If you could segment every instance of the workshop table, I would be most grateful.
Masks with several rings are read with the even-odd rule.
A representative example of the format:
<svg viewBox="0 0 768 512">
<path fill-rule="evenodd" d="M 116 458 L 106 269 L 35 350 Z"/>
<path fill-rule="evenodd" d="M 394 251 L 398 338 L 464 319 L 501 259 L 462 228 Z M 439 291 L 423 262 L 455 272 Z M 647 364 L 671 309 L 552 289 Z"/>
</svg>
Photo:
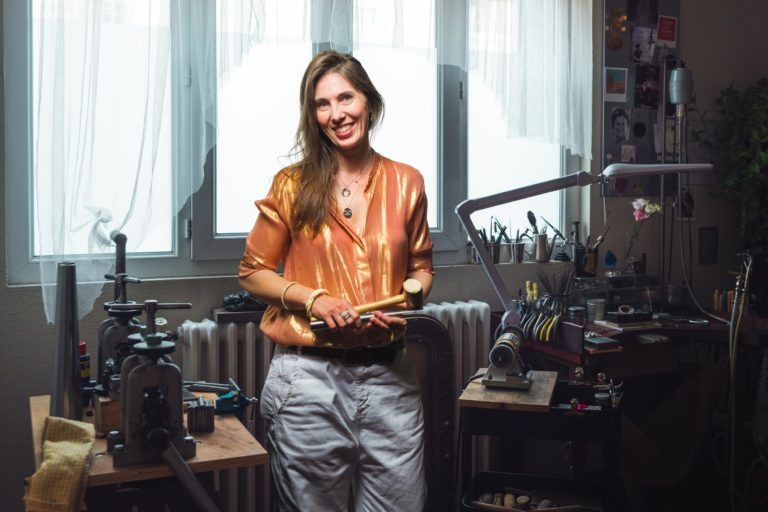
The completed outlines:
<svg viewBox="0 0 768 512">
<path fill-rule="evenodd" d="M 575 411 L 558 407 L 559 403 L 566 402 L 571 395 L 583 403 L 595 392 L 589 387 L 573 390 L 567 387 L 567 383 L 557 382 L 557 372 L 533 370 L 531 388 L 524 390 L 485 387 L 479 380 L 472 380 L 459 397 L 460 415 L 459 441 L 460 445 L 460 486 L 462 497 L 470 489 L 472 466 L 472 436 L 485 435 L 507 437 L 521 441 L 527 438 L 542 439 L 558 439 L 600 444 L 603 448 L 603 456 L 605 460 L 605 474 L 602 482 L 584 482 L 584 488 L 599 489 L 606 501 L 605 510 L 626 510 L 626 498 L 621 480 L 620 461 L 620 420 L 618 411 L 613 409 Z M 480 368 L 478 374 L 484 373 L 486 369 Z"/>
<path fill-rule="evenodd" d="M 192 434 L 197 444 L 196 455 L 186 461 L 193 473 L 205 473 L 265 464 L 268 460 L 268 453 L 234 415 L 215 415 L 213 432 L 196 432 Z M 164 463 L 131 465 L 120 467 L 114 467 L 112 455 L 108 453 L 106 438 L 96 437 L 92 450 L 92 460 L 87 480 L 87 487 L 94 487 L 160 479 L 175 476 L 169 466 Z M 41 459 L 41 442 L 45 419 L 50 413 L 50 395 L 30 396 L 30 409 L 35 461 L 35 468 L 39 467 Z"/>
</svg>

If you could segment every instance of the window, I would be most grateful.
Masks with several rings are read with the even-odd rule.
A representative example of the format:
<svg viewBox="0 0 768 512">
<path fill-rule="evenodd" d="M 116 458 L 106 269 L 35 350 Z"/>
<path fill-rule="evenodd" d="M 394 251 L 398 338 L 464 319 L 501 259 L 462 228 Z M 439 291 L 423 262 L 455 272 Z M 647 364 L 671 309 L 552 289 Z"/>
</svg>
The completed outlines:
<svg viewBox="0 0 768 512">
<path fill-rule="evenodd" d="M 203 198 L 193 212 L 194 256 L 201 259 L 235 257 L 242 247 L 240 240 L 252 227 L 257 211 L 253 203 L 266 195 L 272 176 L 282 167 L 289 164 L 299 110 L 299 85 L 304 69 L 312 54 L 313 46 L 304 40 L 305 22 L 309 17 L 304 3 L 287 2 L 272 6 L 265 14 L 265 43 L 254 46 L 220 86 L 217 96 L 217 140 L 212 185 L 215 202 L 212 209 L 215 219 L 213 224 L 207 223 L 210 189 L 205 186 L 197 196 Z M 357 0 L 353 6 L 355 13 L 348 20 L 348 31 L 353 35 L 354 53 L 361 61 L 385 100 L 385 119 L 372 140 L 374 149 L 390 158 L 409 163 L 424 173 L 429 198 L 439 198 L 437 181 L 438 129 L 437 112 L 438 90 L 434 7 L 431 1 L 409 2 L 399 6 L 374 0 Z M 223 26 L 220 6 L 217 27 L 217 38 L 221 44 L 232 38 Z M 429 202 L 429 221 L 431 226 L 438 226 L 438 200 Z M 269 22 L 276 19 L 282 20 L 278 26 Z M 398 65 L 393 73 L 393 61 Z"/>
<path fill-rule="evenodd" d="M 478 6 L 501 4 L 487 0 L 466 0 L 458 6 L 440 0 L 387 3 L 375 0 L 248 2 L 191 3 L 180 0 L 147 3 L 122 0 L 96 2 L 30 0 L 4 3 L 6 82 L 6 191 L 8 214 L 8 279 L 11 284 L 39 283 L 36 265 L 50 250 L 38 232 L 37 216 L 57 200 L 35 184 L 57 179 L 75 180 L 53 170 L 34 176 L 39 164 L 66 154 L 72 166 L 82 166 L 86 158 L 94 175 L 80 174 L 90 195 L 104 189 L 137 188 L 136 200 L 110 205 L 109 213 L 97 209 L 104 221 L 70 240 L 62 253 L 73 256 L 87 251 L 95 229 L 102 238 L 118 227 L 129 235 L 129 274 L 144 278 L 233 274 L 243 246 L 242 239 L 255 218 L 254 200 L 263 196 L 275 172 L 289 161 L 297 116 L 299 79 L 311 54 L 324 47 L 318 34 L 345 34 L 347 46 L 361 59 L 385 98 L 387 109 L 384 123 L 372 143 L 382 154 L 414 165 L 424 173 L 430 200 L 429 218 L 437 245 L 437 264 L 464 263 L 466 239 L 453 210 L 460 200 L 523 185 L 511 178 L 526 176 L 538 182 L 563 169 L 560 156 L 566 140 L 544 143 L 527 136 L 507 138 L 496 89 L 468 65 L 466 44 Z M 75 31 L 93 54 L 57 44 L 51 24 L 43 27 L 38 12 L 44 4 L 56 20 L 86 20 Z M 40 124 L 41 114 L 59 114 L 60 108 L 79 120 L 54 134 Z M 46 103 L 41 92 L 54 78 L 78 81 L 60 82 L 78 103 L 57 97 Z M 525 205 L 560 226 L 559 200 L 545 200 L 546 207 Z M 71 77 L 64 72 L 84 55 L 98 63 Z M 520 214 L 510 210 L 493 211 L 497 218 L 516 227 Z M 348 9 L 343 25 L 327 26 L 331 5 L 336 13 Z M 49 68 L 49 53 L 67 66 Z M 208 109 L 200 97 L 215 90 Z M 524 150 L 538 167 L 521 162 Z M 76 216 L 70 217 L 75 226 L 86 225 Z M 508 4 L 519 7 L 528 2 L 519 0 Z M 150 170 L 149 174 L 135 173 L 138 168 Z M 190 202 L 185 201 L 203 181 Z M 206 132 L 206 122 L 216 128 Z M 205 173 L 199 170 L 206 157 Z M 239 19 L 239 27 L 227 23 Z"/>
</svg>

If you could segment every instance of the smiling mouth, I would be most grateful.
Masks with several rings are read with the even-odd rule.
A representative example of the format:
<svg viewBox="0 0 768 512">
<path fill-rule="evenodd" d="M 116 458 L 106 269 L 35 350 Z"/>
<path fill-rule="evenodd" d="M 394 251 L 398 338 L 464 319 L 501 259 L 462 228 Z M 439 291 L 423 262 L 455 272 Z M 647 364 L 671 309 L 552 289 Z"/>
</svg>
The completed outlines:
<svg viewBox="0 0 768 512">
<path fill-rule="evenodd" d="M 353 124 L 348 124 L 333 128 L 334 133 L 338 135 L 344 135 L 352 131 L 353 127 Z"/>
</svg>

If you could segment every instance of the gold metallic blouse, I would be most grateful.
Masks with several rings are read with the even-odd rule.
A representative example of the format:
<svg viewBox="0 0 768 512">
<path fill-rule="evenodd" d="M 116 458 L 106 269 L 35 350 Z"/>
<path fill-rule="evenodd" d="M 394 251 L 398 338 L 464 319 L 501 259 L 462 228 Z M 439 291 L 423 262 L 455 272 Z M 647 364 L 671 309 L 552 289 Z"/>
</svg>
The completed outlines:
<svg viewBox="0 0 768 512">
<path fill-rule="evenodd" d="M 292 168 L 283 169 L 275 177 L 267 197 L 255 203 L 260 213 L 246 241 L 246 249 L 238 270 L 241 278 L 263 269 L 276 270 L 282 260 L 285 278 L 313 288 L 326 288 L 332 296 L 343 298 L 356 305 L 386 298 L 400 293 L 407 274 L 416 271 L 434 272 L 432 260 L 432 242 L 427 221 L 427 202 L 422 175 L 413 167 L 396 162 L 377 154 L 364 193 L 368 205 L 365 224 L 361 233 L 356 233 L 334 207 L 330 213 L 330 220 L 314 238 L 309 238 L 306 229 L 296 235 L 291 228 L 293 203 L 299 187 L 299 170 Z M 286 311 L 270 305 L 262 320 L 262 330 L 274 341 L 282 344 L 309 345 L 317 341 L 309 328 L 304 312 Z"/>
</svg>

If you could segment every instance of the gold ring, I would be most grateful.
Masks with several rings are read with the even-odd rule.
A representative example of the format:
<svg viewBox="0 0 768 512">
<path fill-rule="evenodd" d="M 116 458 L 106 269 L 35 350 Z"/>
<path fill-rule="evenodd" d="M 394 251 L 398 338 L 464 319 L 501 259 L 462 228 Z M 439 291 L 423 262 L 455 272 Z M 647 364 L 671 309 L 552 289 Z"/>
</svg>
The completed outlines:
<svg viewBox="0 0 768 512">
<path fill-rule="evenodd" d="M 345 321 L 351 317 L 351 312 L 349 311 L 345 311 L 340 314 L 340 317 Z"/>
</svg>

